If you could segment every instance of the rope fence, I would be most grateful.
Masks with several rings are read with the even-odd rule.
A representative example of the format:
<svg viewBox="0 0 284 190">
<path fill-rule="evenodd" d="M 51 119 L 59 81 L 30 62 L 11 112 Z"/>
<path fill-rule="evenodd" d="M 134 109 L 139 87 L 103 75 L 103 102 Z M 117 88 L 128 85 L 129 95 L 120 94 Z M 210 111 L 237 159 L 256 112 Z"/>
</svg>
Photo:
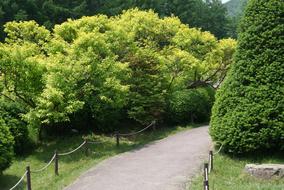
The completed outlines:
<svg viewBox="0 0 284 190">
<path fill-rule="evenodd" d="M 204 166 L 203 170 L 204 172 L 204 177 L 203 184 L 204 190 L 209 190 L 209 175 L 213 170 L 214 159 L 214 155 L 215 155 L 219 154 L 223 147 L 223 145 L 221 142 L 221 146 L 219 148 L 217 152 L 213 153 L 213 151 L 209 151 L 209 163 L 205 163 Z"/>
<path fill-rule="evenodd" d="M 143 132 L 148 129 L 148 128 L 153 127 L 154 131 L 155 129 L 156 121 L 154 121 L 156 120 L 152 121 L 149 125 L 142 129 L 138 131 L 130 133 L 125 134 L 121 133 L 120 133 L 117 131 L 115 135 L 116 139 L 116 144 L 118 148 L 120 144 L 120 138 L 121 136 L 124 137 L 136 135 Z"/>
<path fill-rule="evenodd" d="M 32 189 L 31 182 L 31 173 L 35 173 L 33 174 L 39 173 L 45 170 L 46 169 L 54 162 L 54 169 L 55 175 L 59 175 L 59 157 L 62 156 L 66 156 L 74 153 L 80 149 L 85 146 L 85 152 L 87 156 L 88 154 L 89 146 L 87 145 L 92 144 L 101 144 L 105 142 L 98 142 L 86 140 L 84 140 L 78 147 L 68 152 L 60 153 L 58 153 L 55 149 L 55 152 L 50 161 L 43 167 L 37 170 L 30 170 L 30 166 L 27 166 L 25 172 L 17 183 L 12 187 L 8 190 L 14 190 L 24 179 L 26 176 L 27 186 L 27 190 L 31 190 Z M 136 132 L 125 134 L 121 134 L 118 132 L 117 132 L 111 137 L 116 137 L 116 143 L 118 147 L 119 145 L 119 137 L 122 136 L 130 136 L 138 134 L 146 130 L 152 126 L 154 126 L 155 128 L 156 121 L 154 121 L 149 124 L 149 125 L 142 129 Z"/>
<path fill-rule="evenodd" d="M 218 151 L 214 153 L 214 155 L 218 154 L 222 149 L 223 148 L 223 144 L 222 143 Z"/>
<path fill-rule="evenodd" d="M 59 153 L 58 156 L 64 156 L 69 155 L 75 152 L 85 145 L 86 143 L 86 139 L 83 143 L 73 150 L 65 153 Z"/>
<path fill-rule="evenodd" d="M 157 122 L 154 121 L 149 124 L 149 125 L 142 129 L 136 132 L 129 133 L 125 134 L 121 134 L 121 133 L 118 135 L 123 136 L 131 136 L 136 135 L 146 130 L 152 126 Z"/>
<path fill-rule="evenodd" d="M 15 189 L 23 180 L 26 176 L 27 172 L 26 170 L 25 172 L 17 183 L 12 187 L 9 189 L 11 190 Z"/>
<path fill-rule="evenodd" d="M 54 154 L 50 161 L 49 161 L 47 165 L 40 169 L 36 170 L 32 170 L 31 173 L 38 173 L 44 170 L 50 165 L 51 165 L 52 162 L 55 158 L 56 154 Z"/>
</svg>

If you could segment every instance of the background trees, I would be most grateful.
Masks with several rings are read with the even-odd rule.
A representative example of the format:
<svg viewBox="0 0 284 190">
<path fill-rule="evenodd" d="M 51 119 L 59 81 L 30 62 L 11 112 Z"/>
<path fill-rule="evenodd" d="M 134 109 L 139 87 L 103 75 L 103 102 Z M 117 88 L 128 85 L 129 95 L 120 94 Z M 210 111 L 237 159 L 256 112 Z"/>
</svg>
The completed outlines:
<svg viewBox="0 0 284 190">
<path fill-rule="evenodd" d="M 240 20 L 243 15 L 244 10 L 247 4 L 248 0 L 231 0 L 224 4 L 224 5 L 227 9 L 227 15 L 228 13 L 227 20 L 227 27 L 226 32 L 227 30 L 227 35 L 233 37 L 233 38 L 237 38 L 238 34 L 238 27 Z"/>
<path fill-rule="evenodd" d="M 283 77 L 284 73 L 283 66 L 283 45 L 282 34 L 284 29 L 282 20 L 284 7 L 283 3 L 277 0 L 251 0 L 248 5 L 241 23 L 241 31 L 236 56 L 236 61 L 233 65 L 226 79 L 217 94 L 216 101 L 214 105 L 210 131 L 213 139 L 223 143 L 226 150 L 236 153 L 243 153 L 266 149 L 283 149 L 284 126 L 283 99 Z"/>
<path fill-rule="evenodd" d="M 55 24 L 59 24 L 65 21 L 69 18 L 73 19 L 82 17 L 83 16 L 91 16 L 97 14 L 104 14 L 111 16 L 121 14 L 123 10 L 137 7 L 140 9 L 146 10 L 151 9 L 158 13 L 161 17 L 174 15 L 179 17 L 182 22 L 187 24 L 191 27 L 195 27 L 202 28 L 203 31 L 209 31 L 214 34 L 217 38 L 221 38 L 228 36 L 226 31 L 230 31 L 227 26 L 228 20 L 226 16 L 226 9 L 220 0 L 177 0 L 173 1 L 167 0 L 130 0 L 126 1 L 118 0 L 77 0 L 73 1 L 63 0 L 30 0 L 26 1 L 18 0 L 2 0 L 0 3 L 0 21 L 1 29 L 0 37 L 2 41 L 4 39 L 3 26 L 6 22 L 15 20 L 18 21 L 34 20 L 38 23 L 45 26 L 46 28 L 51 29 Z"/>
</svg>

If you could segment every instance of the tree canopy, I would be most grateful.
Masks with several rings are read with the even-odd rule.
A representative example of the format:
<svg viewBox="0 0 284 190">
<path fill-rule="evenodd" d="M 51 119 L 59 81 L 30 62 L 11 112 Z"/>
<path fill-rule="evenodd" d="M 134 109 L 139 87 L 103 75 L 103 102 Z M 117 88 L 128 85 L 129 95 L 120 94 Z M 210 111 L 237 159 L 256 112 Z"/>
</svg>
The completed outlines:
<svg viewBox="0 0 284 190">
<path fill-rule="evenodd" d="M 105 130 L 115 126 L 115 121 L 119 122 L 124 118 L 131 118 L 141 123 L 146 123 L 154 119 L 163 120 L 166 109 L 166 102 L 172 92 L 206 86 L 216 86 L 222 81 L 231 62 L 236 42 L 231 39 L 217 40 L 212 34 L 184 25 L 177 17 L 166 17 L 162 19 L 152 11 L 145 12 L 134 9 L 125 12 L 121 15 L 109 18 L 103 15 L 82 18 L 77 20 L 70 20 L 54 27 L 51 31 L 33 21 L 19 22 L 10 22 L 5 25 L 5 31 L 7 35 L 5 42 L 0 44 L 0 87 L 2 100 L 19 104 L 19 114 L 22 120 L 33 126 L 63 126 L 68 125 L 95 126 Z"/>
</svg>

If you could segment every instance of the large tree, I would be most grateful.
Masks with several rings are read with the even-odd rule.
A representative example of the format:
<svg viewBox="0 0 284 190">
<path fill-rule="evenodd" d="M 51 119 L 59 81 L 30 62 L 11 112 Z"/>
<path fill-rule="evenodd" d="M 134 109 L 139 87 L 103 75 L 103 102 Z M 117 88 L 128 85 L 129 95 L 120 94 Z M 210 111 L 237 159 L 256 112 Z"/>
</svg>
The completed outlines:
<svg viewBox="0 0 284 190">
<path fill-rule="evenodd" d="M 31 126 L 69 126 L 85 128 L 95 126 L 103 130 L 114 129 L 114 121 L 119 121 L 130 118 L 144 124 L 156 119 L 162 120 L 166 109 L 166 100 L 171 92 L 217 84 L 222 80 L 231 61 L 235 41 L 231 39 L 218 40 L 211 34 L 183 24 L 175 17 L 166 17 L 161 19 L 154 11 L 141 11 L 137 9 L 132 9 L 118 16 L 110 18 L 104 15 L 83 18 L 76 20 L 70 20 L 54 27 L 52 32 L 32 21 L 7 23 L 4 28 L 8 35 L 4 43 L 0 43 L 0 101 L 10 102 L 3 111 L 11 112 L 9 107 L 15 103 L 20 117 L 16 115 L 16 119 L 22 118 Z M 12 114 L 7 113 L 7 118 Z"/>
<path fill-rule="evenodd" d="M 251 0 L 248 5 L 241 23 L 241 28 L 235 61 L 227 77 L 217 95 L 213 110 L 210 132 L 214 140 L 223 144 L 226 151 L 230 151 L 237 153 L 251 152 L 265 149 L 284 148 L 284 83 L 283 79 L 284 73 L 283 60 L 284 51 L 283 47 L 284 43 L 283 37 L 284 29 L 283 19 L 284 11 L 284 3 L 278 0 Z"/>
</svg>

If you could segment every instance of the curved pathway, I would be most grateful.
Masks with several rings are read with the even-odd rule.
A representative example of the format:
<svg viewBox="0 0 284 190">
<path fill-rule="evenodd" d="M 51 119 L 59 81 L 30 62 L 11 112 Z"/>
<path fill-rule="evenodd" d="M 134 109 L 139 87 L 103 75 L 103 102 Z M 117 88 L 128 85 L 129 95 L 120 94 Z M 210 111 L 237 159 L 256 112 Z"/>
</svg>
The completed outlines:
<svg viewBox="0 0 284 190">
<path fill-rule="evenodd" d="M 186 184 L 189 179 L 194 176 L 202 164 L 205 158 L 207 158 L 208 152 L 211 146 L 211 141 L 208 132 L 208 126 L 205 126 L 184 131 L 155 142 L 149 144 L 141 148 L 115 156 L 102 162 L 81 176 L 72 184 L 65 189 L 68 190 L 182 190 L 186 189 Z"/>
</svg>

